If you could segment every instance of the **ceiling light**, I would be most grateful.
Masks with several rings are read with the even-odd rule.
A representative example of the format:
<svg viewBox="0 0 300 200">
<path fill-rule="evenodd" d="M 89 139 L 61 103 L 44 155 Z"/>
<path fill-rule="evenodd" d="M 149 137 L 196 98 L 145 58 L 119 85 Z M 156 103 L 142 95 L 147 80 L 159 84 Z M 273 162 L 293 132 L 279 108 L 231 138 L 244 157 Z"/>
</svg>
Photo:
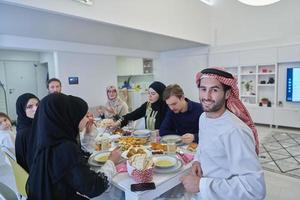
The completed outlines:
<svg viewBox="0 0 300 200">
<path fill-rule="evenodd" d="M 237 0 L 240 1 L 242 3 L 253 6 L 263 6 L 272 4 L 281 1 L 279 0 Z"/>
<path fill-rule="evenodd" d="M 82 3 L 86 5 L 93 5 L 93 0 L 73 0 L 81 3 Z"/>
<path fill-rule="evenodd" d="M 215 0 L 199 0 L 206 4 L 212 6 L 213 5 Z"/>
</svg>

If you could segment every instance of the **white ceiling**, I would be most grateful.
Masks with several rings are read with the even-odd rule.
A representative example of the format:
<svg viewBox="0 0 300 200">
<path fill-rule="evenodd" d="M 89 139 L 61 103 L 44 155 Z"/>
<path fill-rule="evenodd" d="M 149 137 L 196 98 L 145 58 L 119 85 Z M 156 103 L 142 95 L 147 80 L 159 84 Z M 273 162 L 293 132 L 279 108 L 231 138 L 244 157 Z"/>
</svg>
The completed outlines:
<svg viewBox="0 0 300 200">
<path fill-rule="evenodd" d="M 112 25 L 94 21 L 43 11 L 6 4 L 0 3 L 0 34 L 5 34 L 29 37 L 45 39 L 75 42 L 98 45 L 123 48 L 153 51 L 159 52 L 179 49 L 190 48 L 205 46 L 205 45 L 197 42 L 189 41 L 143 31 Z"/>
</svg>

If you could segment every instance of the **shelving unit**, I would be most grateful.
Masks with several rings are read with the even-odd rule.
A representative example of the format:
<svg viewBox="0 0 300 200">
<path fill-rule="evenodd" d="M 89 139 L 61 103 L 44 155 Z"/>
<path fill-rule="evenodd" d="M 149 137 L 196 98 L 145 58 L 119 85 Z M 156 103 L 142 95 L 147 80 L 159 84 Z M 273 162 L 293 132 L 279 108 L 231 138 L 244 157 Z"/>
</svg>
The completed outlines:
<svg viewBox="0 0 300 200">
<path fill-rule="evenodd" d="M 276 88 L 277 81 L 277 77 L 276 73 L 277 69 L 277 64 L 269 64 L 267 65 L 253 65 L 243 66 L 229 67 L 225 69 L 234 75 L 238 80 L 238 86 L 240 90 L 240 97 L 242 101 L 246 104 L 256 105 L 258 106 L 262 98 L 267 98 L 271 103 L 272 107 L 277 105 L 276 104 L 277 86 Z"/>
<path fill-rule="evenodd" d="M 258 123 L 263 123 L 272 125 L 274 120 L 274 108 L 276 108 L 277 96 L 277 65 L 273 64 L 261 65 L 260 64 L 256 65 L 240 66 L 226 68 L 227 71 L 231 73 L 236 77 L 238 81 L 238 85 L 240 92 L 240 99 L 244 102 L 254 121 Z M 259 104 L 263 98 L 268 99 L 271 103 L 271 107 L 259 106 Z"/>
</svg>

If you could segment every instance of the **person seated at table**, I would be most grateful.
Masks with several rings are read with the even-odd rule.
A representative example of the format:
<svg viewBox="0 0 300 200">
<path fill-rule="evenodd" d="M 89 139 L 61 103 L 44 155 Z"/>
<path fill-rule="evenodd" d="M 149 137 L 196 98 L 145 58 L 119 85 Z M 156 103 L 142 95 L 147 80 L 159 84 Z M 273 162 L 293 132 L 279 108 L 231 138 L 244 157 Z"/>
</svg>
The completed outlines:
<svg viewBox="0 0 300 200">
<path fill-rule="evenodd" d="M 192 167 L 191 174 L 182 177 L 181 180 L 187 192 L 196 193 L 193 199 L 220 200 L 260 200 L 265 199 L 266 193 L 266 187 L 264 177 L 264 172 L 258 159 L 259 147 L 259 143 L 257 131 L 249 113 L 239 98 L 239 92 L 236 77 L 220 68 L 207 68 L 196 74 L 196 83 L 199 90 L 199 99 L 202 103 L 204 111 L 199 120 L 201 127 L 199 133 L 199 146 Z"/>
<path fill-rule="evenodd" d="M 113 119 L 117 120 L 122 116 L 128 113 L 128 107 L 126 103 L 118 97 L 118 95 L 117 88 L 114 86 L 109 86 L 106 88 L 107 100 L 105 106 L 100 106 L 98 110 L 96 111 L 98 111 L 100 115 L 98 116 L 101 117 L 103 119 Z"/>
<path fill-rule="evenodd" d="M 15 153 L 15 139 L 14 134 L 12 130 L 12 123 L 9 117 L 9 116 L 2 112 L 0 112 L 0 147 L 4 147 L 11 151 L 11 152 Z M 4 155 L 0 152 L 0 165 L 4 164 L 5 159 Z"/>
<path fill-rule="evenodd" d="M 115 164 L 119 162 L 121 154 L 119 148 L 112 151 L 103 167 L 97 172 L 91 171 L 85 160 L 78 144 L 77 137 L 80 131 L 85 127 L 89 120 L 87 114 L 88 106 L 85 101 L 78 97 L 67 95 L 60 93 L 53 93 L 42 99 L 35 117 L 32 129 L 36 147 L 36 151 L 33 164 L 30 171 L 27 183 L 27 189 L 28 199 L 38 199 L 49 200 L 58 199 L 62 200 L 71 199 L 88 199 L 102 194 L 109 186 L 111 179 L 116 173 Z"/>
<path fill-rule="evenodd" d="M 14 146 L 15 148 L 14 142 L 15 144 L 14 134 L 12 130 L 12 124 L 11 120 L 8 115 L 2 112 L 0 112 L 0 146 L 3 146 L 9 149 L 14 151 Z"/>
<path fill-rule="evenodd" d="M 199 127 L 198 122 L 199 118 L 203 111 L 201 104 L 197 103 L 185 98 L 184 93 L 181 87 L 177 84 L 172 84 L 167 86 L 163 94 L 163 97 L 170 109 L 167 113 L 165 118 L 161 125 L 159 130 L 160 136 L 163 136 L 173 134 L 181 136 L 183 142 L 187 144 L 193 142 L 198 143 L 198 135 Z"/>
<path fill-rule="evenodd" d="M 113 127 L 117 127 L 120 126 L 122 127 L 127 125 L 129 121 L 132 121 L 137 120 L 143 117 L 145 118 L 145 128 L 150 130 L 154 130 L 159 129 L 160 126 L 165 116 L 166 110 L 167 112 L 167 107 L 165 103 L 162 98 L 162 96 L 163 92 L 166 87 L 164 84 L 158 81 L 154 81 L 149 87 L 148 92 L 148 101 L 143 104 L 138 108 L 130 113 L 127 114 L 121 117 L 118 121 L 113 124 Z"/>
<path fill-rule="evenodd" d="M 18 164 L 23 167 L 23 169 L 29 172 L 29 168 L 33 160 L 33 156 L 34 152 L 31 133 L 32 124 L 39 102 L 39 98 L 34 95 L 30 93 L 26 93 L 19 96 L 16 102 L 17 121 L 16 132 L 15 150 L 16 154 L 16 159 Z"/>
<path fill-rule="evenodd" d="M 88 111 L 87 116 L 89 120 L 86 125 L 86 126 L 80 133 L 80 140 L 81 148 L 84 152 L 85 155 L 89 155 L 87 153 L 91 154 L 92 153 L 96 150 L 96 140 L 95 140 L 98 134 L 97 128 L 95 123 L 95 119 L 92 113 Z"/>
</svg>

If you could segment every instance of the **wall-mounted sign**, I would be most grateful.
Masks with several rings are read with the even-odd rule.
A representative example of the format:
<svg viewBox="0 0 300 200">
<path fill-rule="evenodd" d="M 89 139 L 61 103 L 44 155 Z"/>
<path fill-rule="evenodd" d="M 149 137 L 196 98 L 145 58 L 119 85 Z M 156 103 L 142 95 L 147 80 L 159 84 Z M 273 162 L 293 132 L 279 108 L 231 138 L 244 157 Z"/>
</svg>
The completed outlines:
<svg viewBox="0 0 300 200">
<path fill-rule="evenodd" d="M 69 81 L 69 85 L 78 84 L 79 82 L 79 78 L 77 77 L 70 77 L 68 79 Z"/>
</svg>

